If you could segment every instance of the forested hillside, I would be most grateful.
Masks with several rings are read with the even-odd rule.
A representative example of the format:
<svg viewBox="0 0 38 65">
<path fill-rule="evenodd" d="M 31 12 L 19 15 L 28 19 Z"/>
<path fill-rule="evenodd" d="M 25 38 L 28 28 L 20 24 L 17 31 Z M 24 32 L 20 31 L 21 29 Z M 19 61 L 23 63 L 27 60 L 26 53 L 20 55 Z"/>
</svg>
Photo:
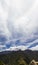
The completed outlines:
<svg viewBox="0 0 38 65">
<path fill-rule="evenodd" d="M 0 65 L 29 65 L 30 62 L 34 59 L 36 61 L 38 61 L 38 51 L 34 51 L 28 50 L 23 51 L 19 50 L 20 51 L 10 51 L 6 52 L 8 51 L 0 52 Z"/>
</svg>

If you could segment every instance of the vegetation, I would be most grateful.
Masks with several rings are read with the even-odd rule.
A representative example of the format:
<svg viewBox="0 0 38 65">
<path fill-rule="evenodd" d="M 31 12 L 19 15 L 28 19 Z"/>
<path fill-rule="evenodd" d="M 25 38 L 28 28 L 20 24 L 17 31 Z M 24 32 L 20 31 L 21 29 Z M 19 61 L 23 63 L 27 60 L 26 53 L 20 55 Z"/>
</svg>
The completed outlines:
<svg viewBox="0 0 38 65">
<path fill-rule="evenodd" d="M 9 52 L 11 51 L 7 52 L 4 52 L 0 53 L 0 65 L 29 65 L 29 63 L 33 60 L 31 59 L 36 59 L 34 60 L 38 61 L 38 52 L 34 52 L 27 50 L 25 51 L 15 51 Z"/>
</svg>

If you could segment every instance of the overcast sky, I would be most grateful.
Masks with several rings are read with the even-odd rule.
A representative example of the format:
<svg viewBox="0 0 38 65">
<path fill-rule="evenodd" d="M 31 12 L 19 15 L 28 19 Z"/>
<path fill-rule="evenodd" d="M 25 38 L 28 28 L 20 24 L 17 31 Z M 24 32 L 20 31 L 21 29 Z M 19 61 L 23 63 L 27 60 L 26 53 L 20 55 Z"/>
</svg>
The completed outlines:
<svg viewBox="0 0 38 65">
<path fill-rule="evenodd" d="M 33 50 L 38 50 L 38 0 L 0 0 L 0 51 L 7 50 L 16 50 L 14 49 L 18 50 L 16 49 L 23 49 L 21 50 L 27 49 L 29 48 Z M 24 48 L 22 48 L 22 47 L 23 47 Z"/>
</svg>

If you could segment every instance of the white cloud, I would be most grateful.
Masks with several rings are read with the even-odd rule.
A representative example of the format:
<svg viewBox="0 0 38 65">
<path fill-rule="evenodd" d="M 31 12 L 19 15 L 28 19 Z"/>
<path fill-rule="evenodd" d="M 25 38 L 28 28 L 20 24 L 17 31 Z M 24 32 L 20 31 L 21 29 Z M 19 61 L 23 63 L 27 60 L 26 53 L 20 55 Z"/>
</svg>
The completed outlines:
<svg viewBox="0 0 38 65">
<path fill-rule="evenodd" d="M 0 48 L 0 53 L 2 50 L 3 52 L 6 47 L 6 45 L 2 45 L 1 43 Z"/>
<path fill-rule="evenodd" d="M 29 40 L 27 39 L 38 38 L 38 34 L 35 35 L 36 32 L 37 34 L 38 30 L 37 32 L 38 28 L 38 0 L 0 0 L 0 33 L 1 31 L 0 35 L 4 35 L 7 39 L 8 40 L 4 43 L 5 45 L 10 43 L 7 43 L 13 40 L 14 41 L 20 39 L 22 43 L 23 42 L 24 43 L 25 42 Z M 38 39 L 34 40 L 34 41 L 29 43 L 29 41 L 27 46 L 31 46 L 29 45 L 33 44 L 38 41 Z M 18 46 L 19 47 L 17 47 L 14 49 L 19 48 L 21 49 L 22 48 L 22 50 L 26 49 L 26 47 L 23 47 L 23 48 Z M 9 50 L 11 48 L 10 46 Z M 2 43 L 0 44 L 2 45 Z M 3 46 L 1 46 L 1 47 L 2 47 Z"/>
<path fill-rule="evenodd" d="M 37 46 L 30 48 L 30 49 L 34 51 L 34 50 L 38 51 L 38 44 Z"/>
<path fill-rule="evenodd" d="M 0 48 L 7 47 L 4 45 L 0 45 Z"/>
<path fill-rule="evenodd" d="M 9 51 L 15 51 L 22 50 L 23 51 L 27 49 L 27 46 L 24 46 L 20 45 L 22 46 L 17 46 L 11 47 L 5 50 L 7 51 L 11 50 Z"/>
<path fill-rule="evenodd" d="M 12 34 L 16 32 L 18 33 L 18 32 L 21 32 L 22 35 L 27 36 L 31 35 L 33 33 L 36 32 L 35 30 L 36 30 L 37 27 L 38 27 L 38 18 L 37 17 L 38 17 L 38 8 L 37 7 L 38 6 L 38 1 L 37 0 L 36 1 L 34 1 L 34 4 L 32 3 L 32 8 L 29 9 L 27 8 L 28 10 L 27 10 L 27 13 L 25 12 L 24 11 L 26 11 L 25 9 L 23 12 L 22 11 L 18 11 L 18 9 L 21 9 L 21 8 L 18 8 L 21 7 L 21 3 L 19 2 L 20 3 L 20 7 L 17 0 L 16 0 L 16 2 L 13 1 L 14 2 L 14 6 L 16 6 L 14 9 L 13 9 L 13 5 L 11 6 L 12 8 L 11 10 L 13 9 L 14 11 L 11 11 L 9 14 L 10 15 L 10 19 L 11 19 L 11 24 L 9 23 L 8 27 L 9 27 L 9 31 L 12 31 L 10 32 Z M 22 12 L 22 14 L 24 14 L 24 15 L 21 15 L 21 13 L 20 12 Z M 10 13 L 13 15 L 10 15 Z M 17 14 L 20 13 L 20 15 Z M 22 0 L 24 2 L 24 0 Z M 12 30 L 14 28 L 14 30 Z M 17 12 L 19 12 L 17 13 Z M 13 13 L 15 13 L 13 14 Z M 28 3 L 29 3 L 29 2 Z M 18 6 L 17 6 L 18 5 Z M 19 6 L 19 7 L 18 7 Z M 26 6 L 27 7 L 27 6 Z M 17 7 L 17 8 L 16 8 Z M 23 9 L 22 9 L 23 10 Z M 17 15 L 17 16 L 16 15 Z M 36 21 L 37 20 L 37 21 Z"/>
<path fill-rule="evenodd" d="M 28 47 L 29 47 L 34 44 L 38 43 L 38 39 L 37 39 L 32 42 L 28 43 Z"/>
</svg>

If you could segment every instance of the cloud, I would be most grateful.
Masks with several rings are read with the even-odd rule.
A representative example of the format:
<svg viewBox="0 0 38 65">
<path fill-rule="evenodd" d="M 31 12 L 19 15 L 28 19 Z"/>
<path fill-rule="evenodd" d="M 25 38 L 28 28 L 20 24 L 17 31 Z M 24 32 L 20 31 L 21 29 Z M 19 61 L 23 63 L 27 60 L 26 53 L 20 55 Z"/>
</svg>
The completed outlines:
<svg viewBox="0 0 38 65">
<path fill-rule="evenodd" d="M 8 51 L 16 51 L 20 50 L 25 51 L 23 50 L 27 49 L 27 46 L 24 46 L 20 45 L 22 46 L 17 46 L 11 47 L 5 50 Z"/>
<path fill-rule="evenodd" d="M 38 51 L 38 44 L 37 46 L 30 48 L 30 49 L 34 51 L 34 50 Z"/>
<path fill-rule="evenodd" d="M 6 49 L 6 45 L 2 45 L 1 43 L 0 48 L 0 52 L 5 50 Z"/>
<path fill-rule="evenodd" d="M 38 42 L 38 0 L 28 0 L 30 1 L 26 0 L 28 1 L 24 0 L 0 0 L 0 45 L 2 45 L 2 46 L 5 45 L 5 51 L 6 49 L 10 49 L 11 48 L 12 50 L 13 46 L 16 50 L 16 48 L 21 49 L 22 47 L 22 46 L 19 45 L 26 45 L 24 46 L 23 46 L 24 49 L 28 48 L 32 45 L 37 43 Z M 4 50 L 4 49 L 0 49 L 0 51 L 3 50 Z M 15 46 L 16 46 L 16 47 L 15 48 Z M 26 47 L 27 46 L 29 47 Z M 2 48 L 3 47 L 1 47 L 1 48 Z M 37 44 L 37 45 L 38 45 L 38 44 Z"/>
</svg>

